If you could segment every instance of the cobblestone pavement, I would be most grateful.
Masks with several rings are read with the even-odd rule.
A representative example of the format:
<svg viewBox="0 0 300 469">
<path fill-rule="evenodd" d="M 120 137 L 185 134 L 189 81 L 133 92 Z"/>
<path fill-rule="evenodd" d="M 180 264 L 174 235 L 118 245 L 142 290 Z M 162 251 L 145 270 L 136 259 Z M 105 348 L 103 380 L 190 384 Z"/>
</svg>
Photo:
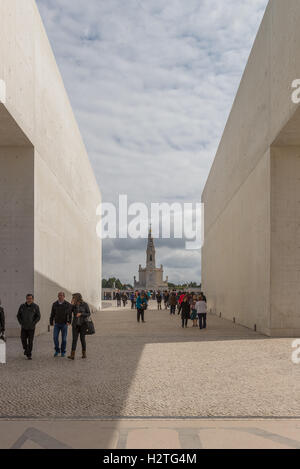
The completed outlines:
<svg viewBox="0 0 300 469">
<path fill-rule="evenodd" d="M 94 317 L 97 335 L 88 338 L 88 361 L 83 361 L 80 352 L 74 362 L 60 358 L 53 359 L 52 332 L 36 338 L 33 362 L 25 360 L 19 339 L 9 339 L 8 344 L 8 364 L 0 365 L 1 381 L 0 417 L 77 417 L 132 416 L 172 417 L 185 416 L 300 416 L 300 366 L 291 362 L 292 339 L 270 339 L 225 320 L 209 315 L 207 331 L 203 331 L 190 327 L 182 330 L 179 316 L 170 317 L 169 312 L 151 309 L 146 312 L 146 324 L 137 324 L 135 311 L 124 308 L 117 310 L 115 306 L 105 309 Z"/>
</svg>

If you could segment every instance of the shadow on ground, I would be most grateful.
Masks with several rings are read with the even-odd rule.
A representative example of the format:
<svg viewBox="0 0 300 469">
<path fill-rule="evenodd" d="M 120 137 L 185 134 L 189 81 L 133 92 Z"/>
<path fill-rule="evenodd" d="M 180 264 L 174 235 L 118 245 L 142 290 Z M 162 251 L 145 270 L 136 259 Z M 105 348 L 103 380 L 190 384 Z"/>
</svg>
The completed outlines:
<svg viewBox="0 0 300 469">
<path fill-rule="evenodd" d="M 11 339 L 8 344 L 8 363 L 1 368 L 1 388 L 0 417 L 5 418 L 45 419 L 54 424 L 60 419 L 71 420 L 128 417 L 182 417 L 285 416 L 300 415 L 299 400 L 294 396 L 299 395 L 299 368 L 291 365 L 289 339 L 270 339 L 245 328 L 210 315 L 206 332 L 193 327 L 182 329 L 179 315 L 171 317 L 167 311 L 147 310 L 145 324 L 137 324 L 135 310 L 106 308 L 95 317 L 97 335 L 88 338 L 88 360 L 84 361 L 78 353 L 75 362 L 52 357 L 52 334 L 44 334 L 36 339 L 34 359 L 31 363 L 23 359 L 19 339 Z M 113 419 L 106 435 L 101 437 L 101 447 L 108 447 L 117 432 Z M 50 427 L 49 438 L 54 437 Z"/>
</svg>

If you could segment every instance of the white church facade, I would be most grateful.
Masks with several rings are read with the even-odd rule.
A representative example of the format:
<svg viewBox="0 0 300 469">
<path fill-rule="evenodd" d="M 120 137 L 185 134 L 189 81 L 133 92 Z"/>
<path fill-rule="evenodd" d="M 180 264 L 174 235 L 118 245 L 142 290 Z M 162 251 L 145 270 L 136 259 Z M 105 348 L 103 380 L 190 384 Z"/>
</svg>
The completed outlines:
<svg viewBox="0 0 300 469">
<path fill-rule="evenodd" d="M 139 269 L 139 278 L 138 282 L 134 276 L 134 288 L 138 290 L 151 290 L 155 291 L 168 289 L 168 276 L 164 282 L 163 277 L 163 268 L 162 264 L 159 269 L 156 266 L 156 256 L 154 242 L 152 235 L 151 228 L 149 232 L 146 259 L 146 266 L 144 269 L 140 264 Z"/>
</svg>

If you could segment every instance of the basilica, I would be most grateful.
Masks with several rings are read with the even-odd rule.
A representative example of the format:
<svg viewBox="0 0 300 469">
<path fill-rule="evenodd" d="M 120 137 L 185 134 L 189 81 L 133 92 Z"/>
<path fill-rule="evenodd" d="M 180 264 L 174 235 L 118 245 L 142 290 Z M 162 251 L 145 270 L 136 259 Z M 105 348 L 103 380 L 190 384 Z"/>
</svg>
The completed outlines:
<svg viewBox="0 0 300 469">
<path fill-rule="evenodd" d="M 152 232 L 150 227 L 148 238 L 148 242 L 146 254 L 146 266 L 144 269 L 140 264 L 139 269 L 139 278 L 138 282 L 134 276 L 134 288 L 137 290 L 150 290 L 155 291 L 168 289 L 168 276 L 164 282 L 163 279 L 163 266 L 156 268 L 155 251 L 154 240 L 152 236 Z"/>
</svg>

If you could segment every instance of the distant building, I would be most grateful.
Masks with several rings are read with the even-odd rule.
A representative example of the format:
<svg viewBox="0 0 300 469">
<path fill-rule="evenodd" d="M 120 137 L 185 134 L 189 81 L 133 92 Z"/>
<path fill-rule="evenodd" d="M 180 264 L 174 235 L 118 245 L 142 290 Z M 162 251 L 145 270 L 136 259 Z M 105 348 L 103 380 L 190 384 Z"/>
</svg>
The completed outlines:
<svg viewBox="0 0 300 469">
<path fill-rule="evenodd" d="M 138 282 L 134 276 L 134 288 L 137 290 L 155 290 L 155 291 L 168 289 L 168 276 L 164 282 L 163 278 L 163 266 L 156 268 L 155 251 L 154 240 L 153 240 L 151 228 L 150 228 L 149 232 L 147 249 L 146 253 L 146 266 L 144 269 L 140 264 L 139 269 L 139 278 Z"/>
</svg>

